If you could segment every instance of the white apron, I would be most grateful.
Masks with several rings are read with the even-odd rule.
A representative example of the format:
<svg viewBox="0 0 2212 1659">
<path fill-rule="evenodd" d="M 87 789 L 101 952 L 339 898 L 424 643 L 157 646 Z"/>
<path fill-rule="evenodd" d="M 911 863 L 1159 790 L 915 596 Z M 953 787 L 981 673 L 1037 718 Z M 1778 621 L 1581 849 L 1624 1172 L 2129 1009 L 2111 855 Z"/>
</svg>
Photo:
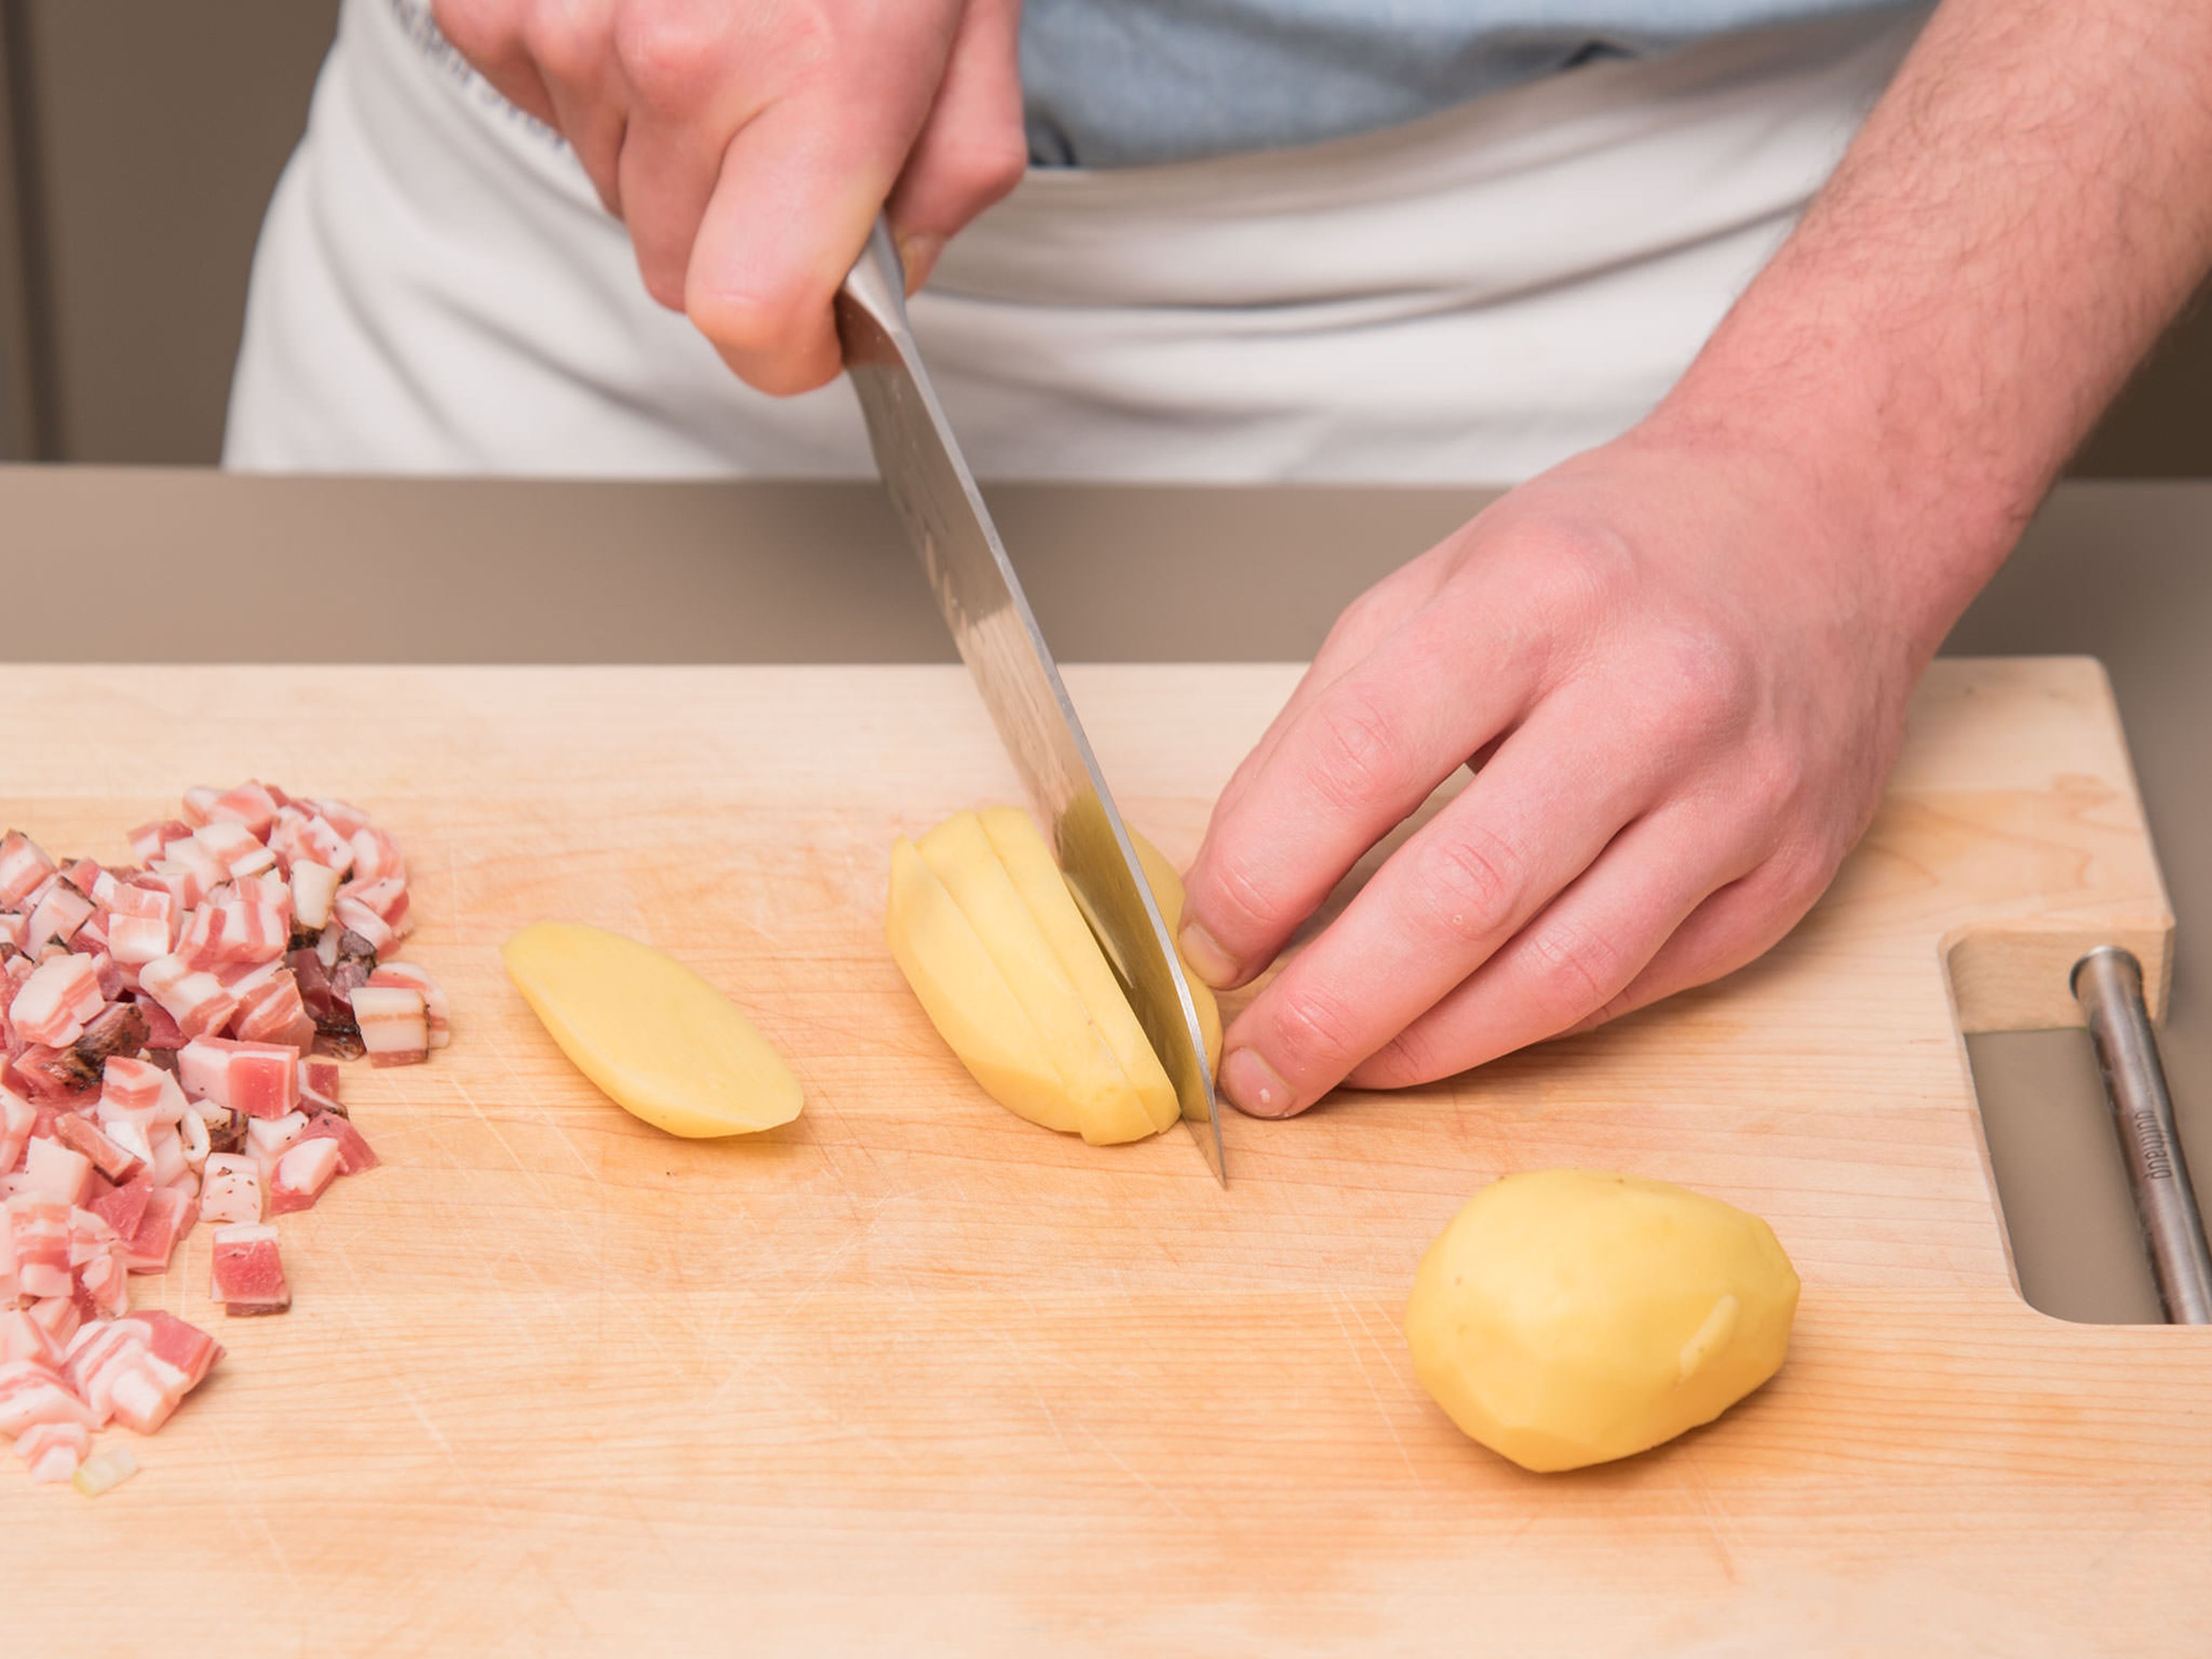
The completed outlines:
<svg viewBox="0 0 2212 1659">
<path fill-rule="evenodd" d="M 1395 129 L 1292 149 L 1121 171 L 1038 170 L 951 244 L 913 311 L 915 327 L 964 446 L 986 478 L 1510 483 L 1626 430 L 1661 398 L 1829 173 L 1926 15 L 1918 7 L 1722 38 L 1648 60 L 1601 62 Z M 631 476 L 861 476 L 872 471 L 856 407 L 842 382 L 793 400 L 769 399 L 738 383 L 688 324 L 645 295 L 626 240 L 558 137 L 506 104 L 434 34 L 421 0 L 347 0 L 303 139 L 275 193 L 258 251 L 225 441 L 225 464 L 246 469 Z"/>
</svg>

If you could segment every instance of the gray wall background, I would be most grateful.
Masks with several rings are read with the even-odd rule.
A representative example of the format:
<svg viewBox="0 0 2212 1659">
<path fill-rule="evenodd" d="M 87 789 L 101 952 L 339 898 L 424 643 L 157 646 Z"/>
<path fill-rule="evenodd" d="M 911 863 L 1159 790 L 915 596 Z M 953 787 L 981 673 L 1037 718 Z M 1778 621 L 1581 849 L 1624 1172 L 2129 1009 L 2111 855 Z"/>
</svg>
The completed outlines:
<svg viewBox="0 0 2212 1659">
<path fill-rule="evenodd" d="M 334 25 L 337 0 L 0 0 L 0 458 L 127 464 L 207 464 L 216 460 L 254 239 L 264 204 L 302 125 L 314 76 Z M 2075 462 L 2077 474 L 2111 477 L 2212 477 L 2212 307 L 2200 302 L 2147 365 Z"/>
</svg>

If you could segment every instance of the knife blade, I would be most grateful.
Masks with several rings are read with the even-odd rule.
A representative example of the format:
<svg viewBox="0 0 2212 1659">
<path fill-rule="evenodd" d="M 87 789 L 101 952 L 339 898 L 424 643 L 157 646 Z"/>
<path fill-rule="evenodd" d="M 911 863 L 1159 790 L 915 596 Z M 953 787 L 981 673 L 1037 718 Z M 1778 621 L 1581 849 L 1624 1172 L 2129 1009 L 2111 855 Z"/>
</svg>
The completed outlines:
<svg viewBox="0 0 2212 1659">
<path fill-rule="evenodd" d="M 840 290 L 834 307 L 848 374 L 859 397 L 880 477 L 922 565 L 957 646 L 1037 810 L 1044 817 L 1056 859 L 1176 1091 L 1185 1123 L 1218 1180 L 1227 1181 L 1214 1090 L 1194 1006 L 1167 927 L 1050 652 L 944 412 L 908 325 L 903 269 L 886 225 L 880 220 Z"/>
</svg>

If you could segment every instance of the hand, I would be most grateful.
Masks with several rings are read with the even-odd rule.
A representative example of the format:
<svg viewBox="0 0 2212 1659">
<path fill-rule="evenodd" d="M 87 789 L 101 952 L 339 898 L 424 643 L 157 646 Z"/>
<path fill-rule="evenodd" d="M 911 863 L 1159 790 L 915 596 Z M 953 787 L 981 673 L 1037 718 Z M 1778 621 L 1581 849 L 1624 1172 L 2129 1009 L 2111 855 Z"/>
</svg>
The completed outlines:
<svg viewBox="0 0 2212 1659">
<path fill-rule="evenodd" d="M 1017 55 L 1018 0 L 434 0 L 434 18 L 448 39 L 507 98 L 565 135 L 609 210 L 627 224 L 647 289 L 661 305 L 686 313 L 742 378 L 769 392 L 793 393 L 827 383 L 842 368 L 830 301 L 886 204 L 912 287 L 919 287 L 947 239 L 1019 181 L 1026 160 Z"/>
<path fill-rule="evenodd" d="M 1819 504 L 1819 487 L 1779 463 L 1638 431 L 1511 491 L 1462 530 L 1355 601 L 1273 724 L 1224 790 L 1188 883 L 1185 953 L 1210 982 L 1233 987 L 1263 969 L 1354 863 L 1473 757 L 1474 777 L 1258 995 L 1227 1032 L 1220 1085 L 1244 1111 L 1274 1117 L 1304 1109 L 1340 1081 L 1382 1089 L 1433 1080 L 1719 976 L 1763 952 L 1811 906 L 1869 821 L 1898 746 L 1908 693 L 1950 617 L 1869 526 Z"/>
</svg>

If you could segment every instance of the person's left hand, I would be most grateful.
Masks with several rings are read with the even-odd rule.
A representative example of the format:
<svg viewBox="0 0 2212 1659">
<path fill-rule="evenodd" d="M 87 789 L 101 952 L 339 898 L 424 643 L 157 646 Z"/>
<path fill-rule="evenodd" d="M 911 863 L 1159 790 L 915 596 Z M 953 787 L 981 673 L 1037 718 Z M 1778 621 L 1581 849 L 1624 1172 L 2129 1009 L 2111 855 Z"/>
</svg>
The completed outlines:
<svg viewBox="0 0 2212 1659">
<path fill-rule="evenodd" d="M 1464 763 L 1479 763 L 1474 778 L 1257 996 L 1227 1032 L 1219 1083 L 1234 1104 L 1261 1116 L 1302 1111 L 1340 1081 L 1386 1089 L 1438 1079 L 1726 974 L 1774 944 L 1809 908 L 1868 823 L 1899 742 L 1906 698 L 1955 607 L 1876 526 L 1834 506 L 1872 498 L 1770 456 L 1657 436 L 1648 426 L 1520 487 L 1350 607 L 1284 710 L 1224 790 L 1188 879 L 1183 951 L 1203 978 L 1226 988 L 1257 976 L 1356 861 Z"/>
</svg>

